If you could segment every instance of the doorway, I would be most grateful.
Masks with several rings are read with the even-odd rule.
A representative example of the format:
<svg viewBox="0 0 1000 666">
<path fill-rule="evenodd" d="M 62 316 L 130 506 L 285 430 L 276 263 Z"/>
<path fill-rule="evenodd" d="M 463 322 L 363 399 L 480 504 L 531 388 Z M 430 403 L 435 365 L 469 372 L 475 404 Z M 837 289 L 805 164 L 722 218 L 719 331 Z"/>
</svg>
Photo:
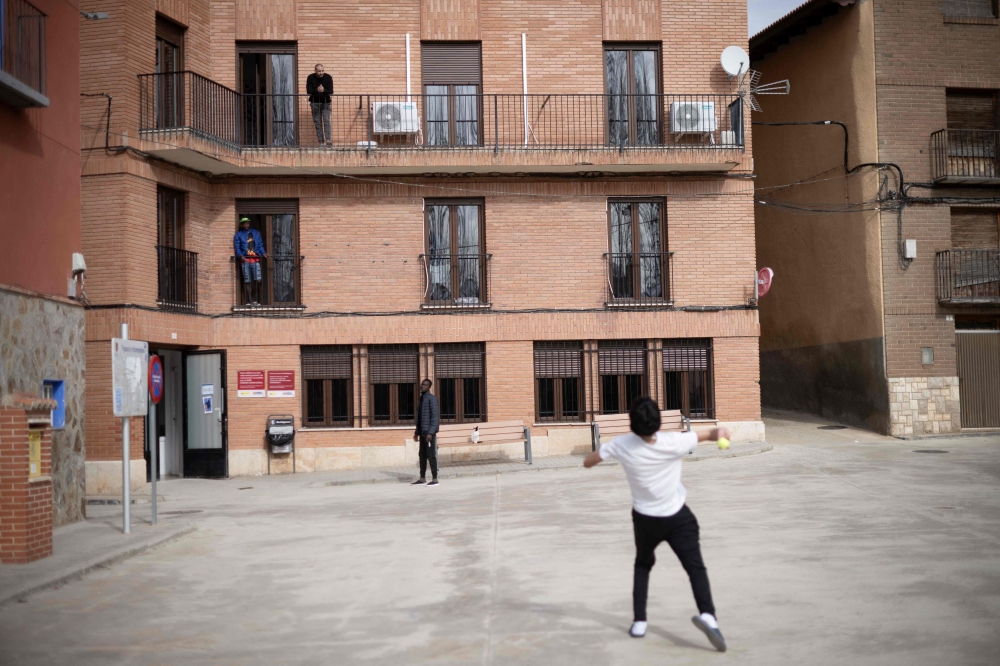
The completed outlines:
<svg viewBox="0 0 1000 666">
<path fill-rule="evenodd" d="M 220 351 L 201 352 L 190 352 L 184 355 L 184 366 L 185 378 L 183 384 L 184 393 L 185 423 L 183 458 L 183 475 L 187 477 L 228 478 L 226 389 L 225 382 L 225 353 Z"/>
<path fill-rule="evenodd" d="M 1000 428 L 1000 331 L 997 327 L 1000 319 L 993 322 L 955 322 L 964 327 L 956 330 L 956 363 L 959 382 L 962 428 Z"/>
<path fill-rule="evenodd" d="M 158 479 L 183 476 L 184 418 L 183 354 L 180 350 L 161 349 L 155 350 L 151 349 L 149 353 L 158 355 L 161 360 L 164 376 L 163 395 L 159 404 L 154 404 L 150 399 L 146 423 L 146 437 L 144 451 L 144 457 L 146 461 L 146 481 L 152 480 L 151 446 L 160 445 L 157 453 L 159 472 Z M 154 409 L 155 415 L 156 433 L 151 431 Z"/>
</svg>

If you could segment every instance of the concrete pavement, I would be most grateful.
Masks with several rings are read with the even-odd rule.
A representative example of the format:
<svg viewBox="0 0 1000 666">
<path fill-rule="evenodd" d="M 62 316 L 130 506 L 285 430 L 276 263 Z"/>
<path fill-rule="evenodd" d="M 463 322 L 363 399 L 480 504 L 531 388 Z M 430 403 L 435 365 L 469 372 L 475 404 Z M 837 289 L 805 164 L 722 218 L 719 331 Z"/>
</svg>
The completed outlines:
<svg viewBox="0 0 1000 666">
<path fill-rule="evenodd" d="M 642 641 L 629 638 L 632 548 L 628 488 L 619 467 L 558 469 L 538 474 L 505 474 L 448 480 L 437 488 L 412 488 L 403 484 L 328 486 L 317 475 L 164 483 L 162 510 L 192 512 L 163 517 L 165 522 L 190 523 L 198 529 L 187 536 L 61 587 L 0 607 L 0 662 L 23 664 L 325 664 L 329 663 L 722 664 L 994 664 L 1000 661 L 1000 495 L 1000 436 L 901 442 L 856 430 L 820 431 L 821 422 L 788 414 L 766 420 L 772 452 L 684 465 L 690 505 L 697 515 L 722 629 L 731 645 L 728 654 L 715 653 L 689 620 L 695 610 L 685 576 L 669 549 L 661 546 L 650 589 L 650 632 Z M 121 507 L 90 507 L 92 513 L 114 514 Z M 139 521 L 149 512 L 148 504 L 133 507 Z M 914 453 L 928 448 L 949 453 Z"/>
</svg>

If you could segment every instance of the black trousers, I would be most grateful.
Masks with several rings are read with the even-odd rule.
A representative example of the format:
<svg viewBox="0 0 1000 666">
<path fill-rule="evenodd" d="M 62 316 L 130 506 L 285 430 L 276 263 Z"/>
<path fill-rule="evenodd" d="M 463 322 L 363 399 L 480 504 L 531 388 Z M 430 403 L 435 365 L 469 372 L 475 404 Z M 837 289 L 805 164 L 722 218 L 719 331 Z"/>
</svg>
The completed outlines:
<svg viewBox="0 0 1000 666">
<path fill-rule="evenodd" d="M 696 518 L 686 505 L 677 513 L 668 517 L 651 517 L 632 511 L 636 548 L 633 595 L 634 621 L 646 621 L 646 610 L 650 570 L 656 562 L 654 551 L 661 541 L 666 541 L 677 556 L 688 575 L 699 612 L 715 614 L 707 572 L 701 556 L 699 540 L 699 526 Z"/>
<path fill-rule="evenodd" d="M 419 450 L 420 472 L 420 478 L 425 478 L 427 465 L 429 461 L 433 479 L 437 479 L 438 473 L 436 435 L 424 433 L 420 435 Z"/>
</svg>

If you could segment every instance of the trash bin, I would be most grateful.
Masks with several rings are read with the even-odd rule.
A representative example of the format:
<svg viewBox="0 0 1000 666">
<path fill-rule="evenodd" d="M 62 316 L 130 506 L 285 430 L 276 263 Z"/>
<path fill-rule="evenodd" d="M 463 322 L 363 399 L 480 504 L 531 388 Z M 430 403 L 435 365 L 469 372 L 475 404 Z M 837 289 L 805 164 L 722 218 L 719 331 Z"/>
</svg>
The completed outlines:
<svg viewBox="0 0 1000 666">
<path fill-rule="evenodd" d="M 294 417 L 291 415 L 272 415 L 267 418 L 266 433 L 266 439 L 271 449 L 271 454 L 284 454 L 293 452 L 294 440 Z"/>
</svg>

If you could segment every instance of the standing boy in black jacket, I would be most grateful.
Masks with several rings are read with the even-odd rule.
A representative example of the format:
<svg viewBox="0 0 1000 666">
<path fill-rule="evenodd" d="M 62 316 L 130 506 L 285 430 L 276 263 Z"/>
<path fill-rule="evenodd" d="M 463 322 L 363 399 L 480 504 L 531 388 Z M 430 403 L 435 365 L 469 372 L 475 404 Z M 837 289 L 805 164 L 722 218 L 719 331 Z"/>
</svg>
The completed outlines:
<svg viewBox="0 0 1000 666">
<path fill-rule="evenodd" d="M 438 479 L 437 449 L 436 438 L 440 424 L 440 408 L 438 400 L 430 391 L 432 380 L 426 379 L 420 385 L 421 394 L 417 408 L 414 441 L 419 441 L 420 478 L 410 485 L 420 485 L 435 486 L 439 484 Z M 433 479 L 427 484 L 425 477 L 428 460 L 429 460 Z"/>
</svg>

